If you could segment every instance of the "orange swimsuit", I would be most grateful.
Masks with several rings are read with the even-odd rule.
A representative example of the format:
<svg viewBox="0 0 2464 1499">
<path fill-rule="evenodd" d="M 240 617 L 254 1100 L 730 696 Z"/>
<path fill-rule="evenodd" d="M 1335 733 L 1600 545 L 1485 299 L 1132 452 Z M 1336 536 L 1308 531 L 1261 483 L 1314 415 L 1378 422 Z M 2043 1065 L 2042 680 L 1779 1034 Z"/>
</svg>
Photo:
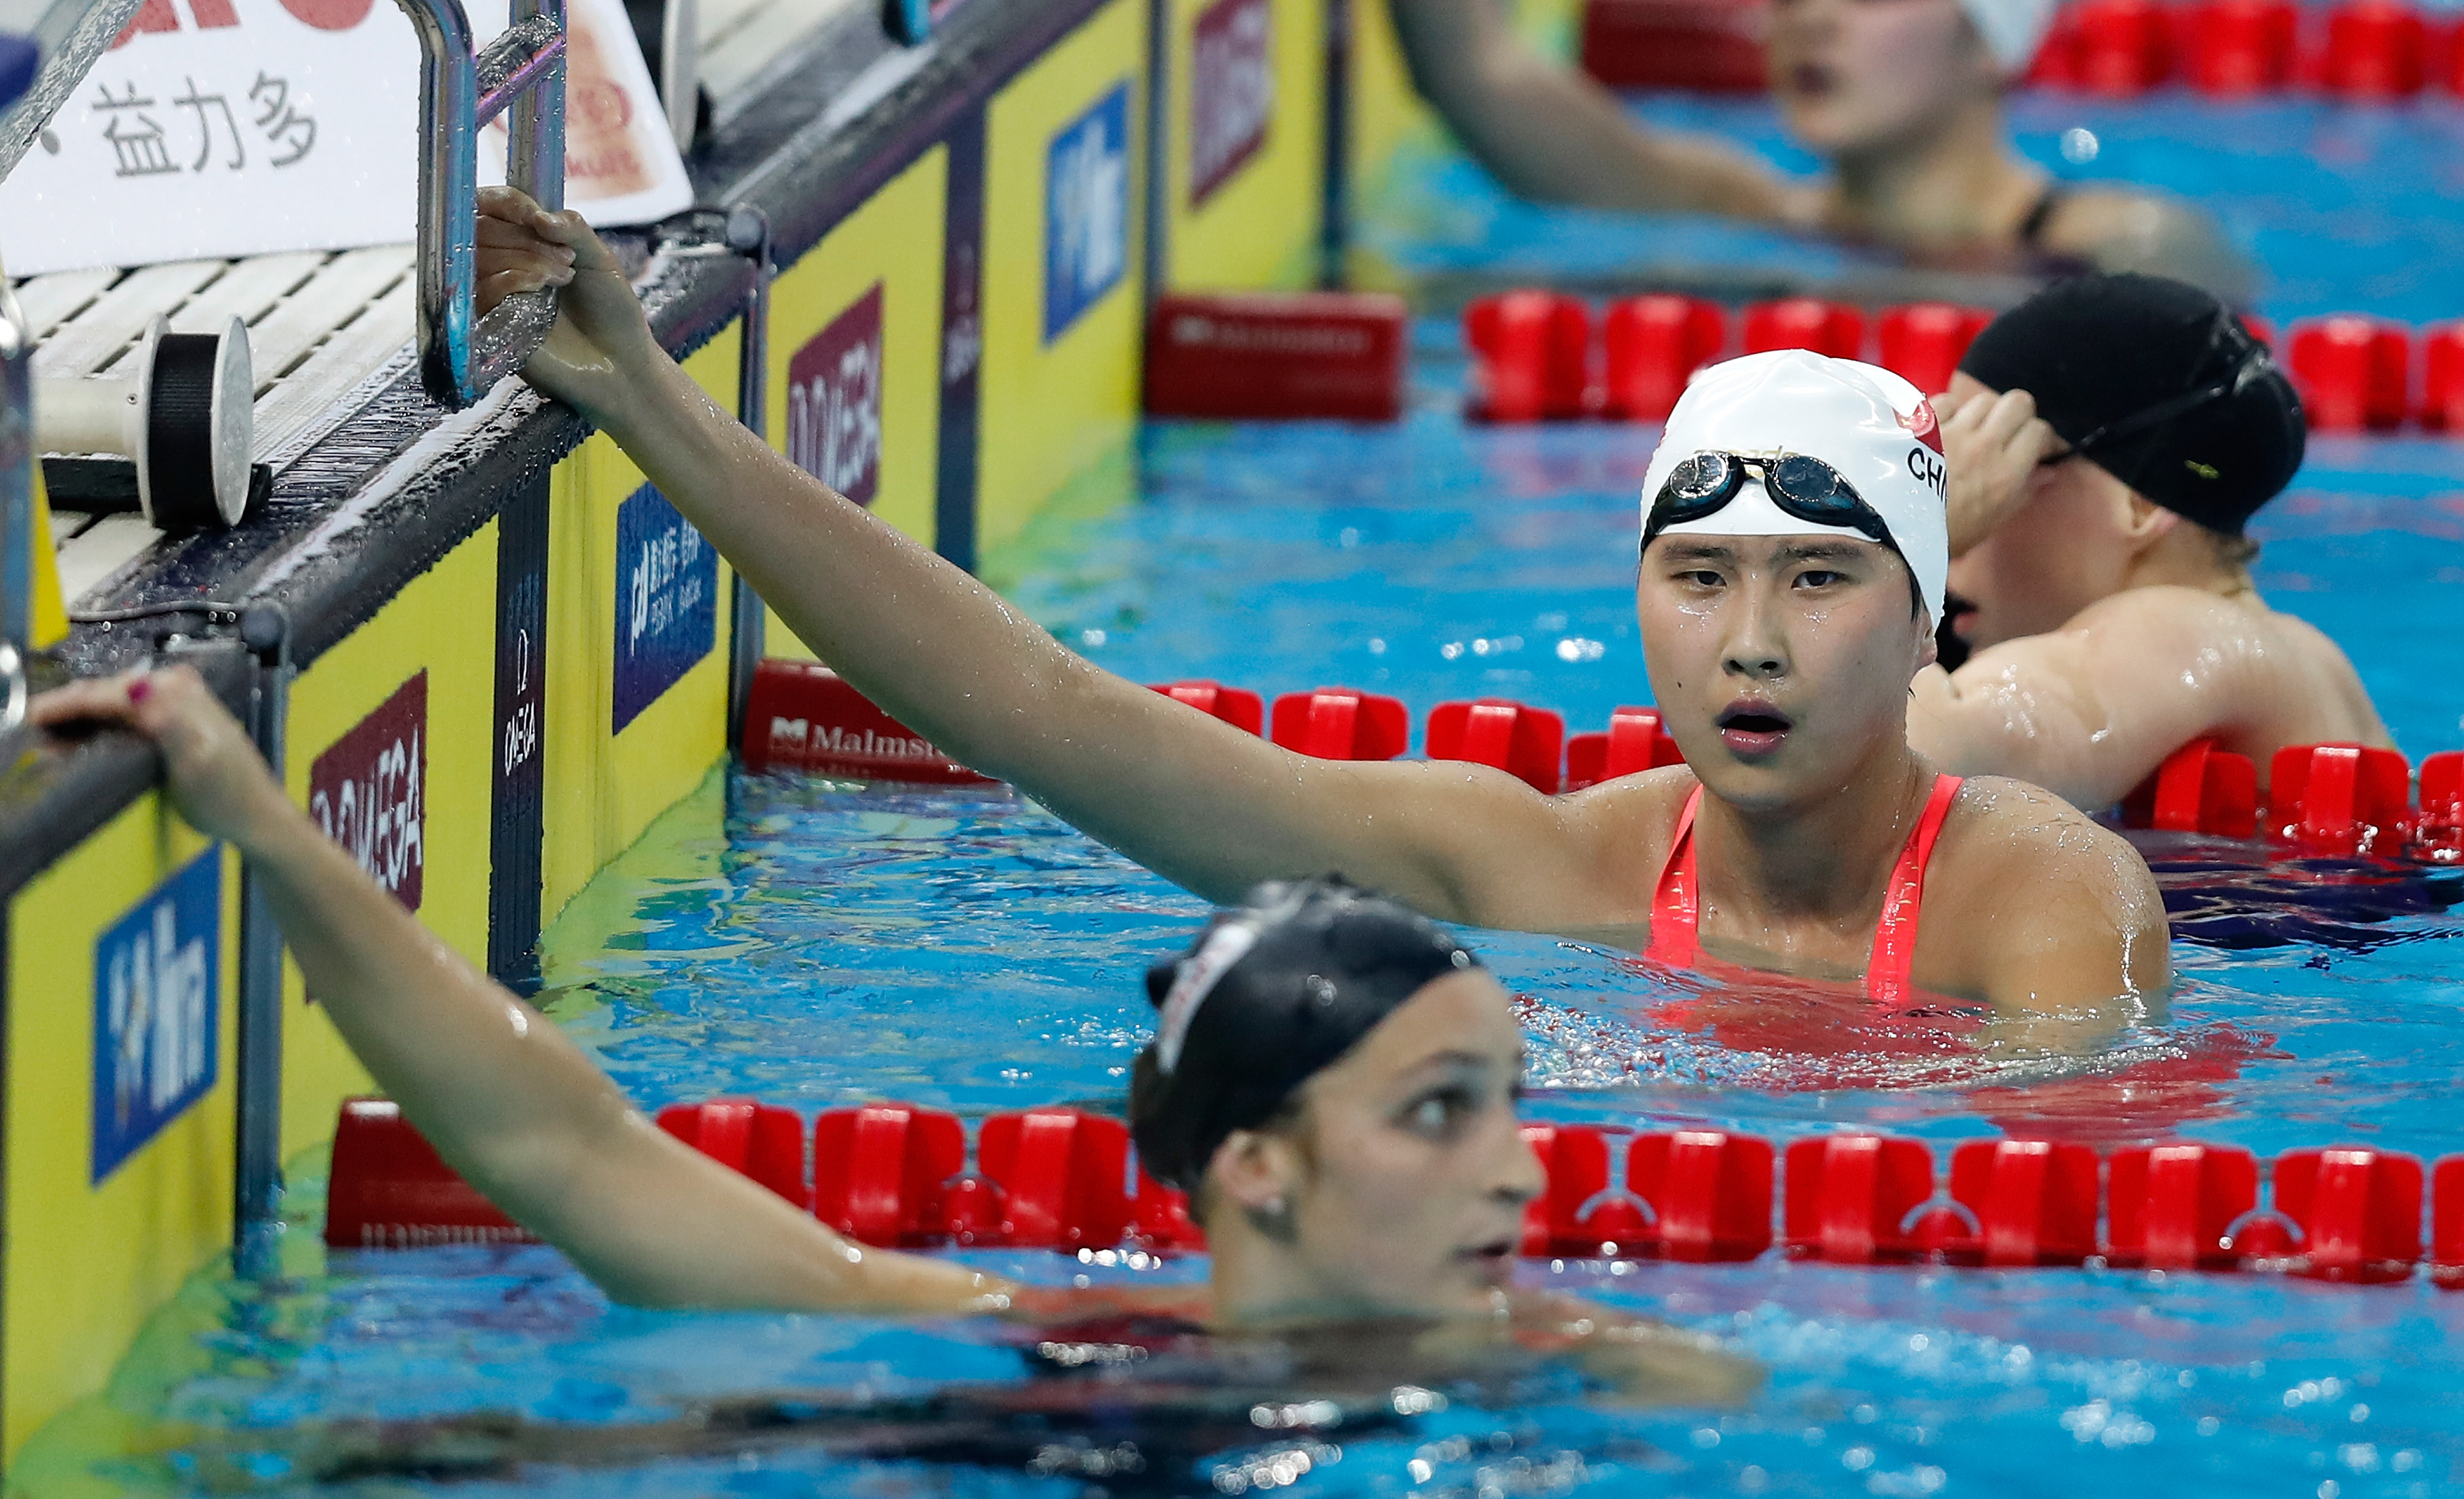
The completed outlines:
<svg viewBox="0 0 2464 1499">
<path fill-rule="evenodd" d="M 1963 780 L 1957 776 L 1940 775 L 1890 876 L 1863 984 L 1868 999 L 1889 1009 L 1918 1001 L 1911 975 L 1925 869 L 1938 835 Z M 1698 784 L 1683 805 L 1670 851 L 1655 889 L 1648 958 L 1671 967 L 1693 967 L 1699 964 L 1699 880 L 1692 830 L 1703 789 Z"/>
</svg>

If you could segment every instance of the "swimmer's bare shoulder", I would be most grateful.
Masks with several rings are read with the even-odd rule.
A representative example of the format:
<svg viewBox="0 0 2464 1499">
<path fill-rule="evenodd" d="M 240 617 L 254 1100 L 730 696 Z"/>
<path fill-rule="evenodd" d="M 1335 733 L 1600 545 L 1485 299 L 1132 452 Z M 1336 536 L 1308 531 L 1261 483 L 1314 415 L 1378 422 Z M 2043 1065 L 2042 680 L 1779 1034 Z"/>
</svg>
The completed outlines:
<svg viewBox="0 0 2464 1499">
<path fill-rule="evenodd" d="M 2254 593 L 2231 598 L 2189 586 L 2153 585 L 2130 588 L 2087 606 L 2061 631 L 2079 637 L 2095 672 L 2121 688 L 2109 694 L 2117 710 L 2161 697 L 2190 696 L 2200 704 L 2207 721 L 2181 725 L 2177 739 L 2213 734 L 2229 748 L 2263 761 L 2287 743 L 2352 740 L 2390 747 L 2394 744 L 2349 659 L 2331 638 L 2305 620 L 2272 608 Z M 2176 681 L 2198 690 L 2186 695 L 2168 691 Z"/>
<path fill-rule="evenodd" d="M 2040 248 L 2057 255 L 2085 262 L 2106 272 L 2137 271 L 2165 275 L 2201 286 L 2230 305 L 2246 306 L 2256 295 L 2256 279 L 2249 259 L 2230 242 L 2217 221 L 2196 205 L 2143 187 L 2118 184 L 2080 185 L 2069 189 L 2044 228 Z"/>
<path fill-rule="evenodd" d="M 1682 763 L 1626 776 L 1553 799 L 1572 871 L 1576 871 L 1581 895 L 1550 911 L 1531 911 L 1519 927 L 1611 943 L 1639 952 L 1645 945 L 1658 874 L 1666 861 L 1684 803 L 1700 783 Z"/>
<path fill-rule="evenodd" d="M 1968 778 L 1941 834 L 1925 884 L 1914 975 L 1920 987 L 1939 994 L 1990 1000 L 1997 1015 L 2032 1045 L 2068 1049 L 2158 1003 L 2170 982 L 2167 927 L 2160 892 L 2144 860 L 2128 843 L 2051 793 L 2022 782 L 1980 775 Z"/>
</svg>

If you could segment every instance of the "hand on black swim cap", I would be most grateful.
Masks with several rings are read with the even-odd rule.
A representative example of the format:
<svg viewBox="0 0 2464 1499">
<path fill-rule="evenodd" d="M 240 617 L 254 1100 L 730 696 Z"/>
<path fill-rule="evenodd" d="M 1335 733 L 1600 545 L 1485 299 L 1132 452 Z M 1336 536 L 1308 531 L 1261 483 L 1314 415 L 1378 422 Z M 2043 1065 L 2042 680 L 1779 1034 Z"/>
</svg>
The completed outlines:
<svg viewBox="0 0 2464 1499">
<path fill-rule="evenodd" d="M 1159 1181 L 1194 1192 L 1221 1142 L 1235 1130 L 1257 1128 L 1274 1117 L 1308 1078 L 1331 1065 L 1429 981 L 1478 964 L 1476 959 L 1435 923 L 1389 899 L 1332 877 L 1260 884 L 1236 907 L 1218 913 L 1183 956 L 1155 964 L 1147 975 L 1148 997 L 1158 1008 L 1158 1036 L 1135 1060 L 1130 1104 L 1130 1126 L 1144 1168 Z"/>
<path fill-rule="evenodd" d="M 2249 517 L 2283 489 L 2301 464 L 2307 430 L 2295 387 L 2230 309 L 2206 291 L 2165 277 L 2134 273 L 2098 274 L 2065 278 L 2000 316 L 1976 338 L 1959 369 L 1994 390 L 2026 389 L 2054 431 L 2142 496 L 2213 531 L 2238 537 Z"/>
</svg>

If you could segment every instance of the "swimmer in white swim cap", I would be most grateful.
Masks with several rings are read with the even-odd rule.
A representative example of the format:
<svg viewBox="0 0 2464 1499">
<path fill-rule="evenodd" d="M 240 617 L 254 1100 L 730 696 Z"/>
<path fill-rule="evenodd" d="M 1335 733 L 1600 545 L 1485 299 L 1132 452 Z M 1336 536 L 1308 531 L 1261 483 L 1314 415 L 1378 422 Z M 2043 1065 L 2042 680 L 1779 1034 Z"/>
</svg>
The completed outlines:
<svg viewBox="0 0 2464 1499">
<path fill-rule="evenodd" d="M 2182 200 L 2123 183 L 2058 183 L 2018 155 L 2008 142 L 2002 97 L 2028 69 L 2055 11 L 2055 0 L 1773 0 L 1765 46 L 1769 92 L 1792 142 L 1824 159 L 1830 170 L 1818 179 L 1791 178 L 1716 137 L 1644 124 L 1589 75 L 1540 55 L 1518 33 L 1501 0 L 1394 0 L 1388 10 L 1415 83 L 1471 154 L 1515 194 L 1537 201 L 1654 212 L 1705 213 L 1891 248 L 1919 263 L 1964 269 L 2026 269 L 2035 266 L 2157 271 L 2195 282 L 2238 304 L 2254 295 L 2250 266 L 2205 213 Z"/>
<path fill-rule="evenodd" d="M 1231 900 L 1260 881 L 1340 871 L 1435 918 L 1530 931 L 1595 933 L 1682 966 L 1726 965 L 1831 981 L 1892 1012 L 1945 995 L 1991 1016 L 1993 1043 L 2033 1049 L 2070 1047 L 2141 1012 L 2168 983 L 2165 917 L 2151 875 L 2128 846 L 2053 798 L 2007 781 L 1948 785 L 1910 749 L 1904 733 L 1910 678 L 1930 660 L 1947 561 L 1938 439 L 1927 403 L 1887 371 L 1797 352 L 1743 359 L 1704 372 L 1681 401 L 1650 471 L 1637 609 L 1653 688 L 1691 768 L 1668 767 L 1553 798 L 1499 770 L 1461 762 L 1341 762 L 1300 756 L 1106 672 L 1071 652 L 981 584 L 814 479 L 717 411 L 654 342 L 613 254 L 578 219 L 496 188 L 482 195 L 480 271 L 489 293 L 562 285 L 560 328 L 524 373 L 615 439 L 817 653 L 887 712 L 963 762 L 1015 784 L 1059 816 L 1209 899 Z"/>
</svg>

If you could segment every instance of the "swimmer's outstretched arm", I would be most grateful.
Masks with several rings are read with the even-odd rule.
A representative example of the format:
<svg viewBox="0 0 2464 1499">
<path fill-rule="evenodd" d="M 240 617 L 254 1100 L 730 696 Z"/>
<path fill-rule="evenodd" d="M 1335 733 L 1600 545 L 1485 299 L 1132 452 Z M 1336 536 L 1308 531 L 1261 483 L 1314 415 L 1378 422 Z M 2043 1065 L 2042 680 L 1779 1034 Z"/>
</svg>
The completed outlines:
<svg viewBox="0 0 2464 1499">
<path fill-rule="evenodd" d="M 933 1313 L 1004 1310 L 1011 1288 L 944 1262 L 854 1246 L 783 1200 L 659 1131 L 551 1022 L 484 976 L 399 905 L 289 802 L 242 731 L 190 669 L 76 682 L 33 700 L 34 720 L 55 730 L 80 723 L 126 725 L 152 739 L 162 754 L 171 795 L 193 827 L 237 845 L 262 883 L 308 986 L 363 1063 L 445 1158 L 517 1220 L 566 1253 L 612 1296 L 640 1305 L 808 1310 L 873 1310 Z"/>
<path fill-rule="evenodd" d="M 991 590 L 801 471 L 711 402 L 658 345 L 615 258 L 576 214 L 550 212 L 502 187 L 481 193 L 479 230 L 482 307 L 514 291 L 561 285 L 562 315 L 524 375 L 615 438 L 663 493 L 729 559 L 810 648 L 885 710 L 969 765 L 1018 785 L 1064 819 L 1206 898 L 1227 903 L 1262 879 L 1342 872 L 1438 917 L 1503 927 L 1551 928 L 1581 920 L 1634 851 L 1596 838 L 1597 869 L 1577 859 L 1506 860 L 1496 850 L 1558 841 L 1583 814 L 1485 766 L 1338 762 L 1297 756 L 1099 669 L 1072 653 Z"/>
<path fill-rule="evenodd" d="M 1415 87 L 1443 118 L 1469 152 L 1511 192 L 1526 199 L 1617 209 L 1706 212 L 1744 220 L 1810 228 L 1818 212 L 1818 196 L 1809 187 L 1788 184 L 1727 144 L 1711 138 L 1648 129 L 1629 116 L 1612 93 L 1586 75 L 1541 55 L 1515 34 L 1499 0 L 1395 0 L 1389 11 Z"/>
</svg>

